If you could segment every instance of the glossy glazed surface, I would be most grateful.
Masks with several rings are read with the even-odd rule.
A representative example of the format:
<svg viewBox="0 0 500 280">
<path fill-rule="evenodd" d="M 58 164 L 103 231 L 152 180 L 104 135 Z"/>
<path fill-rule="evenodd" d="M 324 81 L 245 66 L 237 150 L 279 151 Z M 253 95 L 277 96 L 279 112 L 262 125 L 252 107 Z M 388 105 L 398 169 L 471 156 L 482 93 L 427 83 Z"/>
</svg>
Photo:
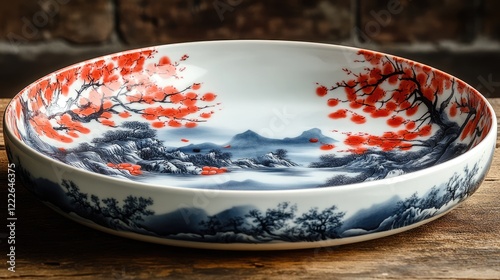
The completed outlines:
<svg viewBox="0 0 500 280">
<path fill-rule="evenodd" d="M 400 58 L 369 51 L 325 45 L 282 42 L 246 41 L 181 44 L 126 52 L 72 66 L 41 79 L 27 88 L 13 100 L 6 113 L 7 135 L 11 159 L 24 166 L 25 178 L 36 194 L 51 205 L 88 223 L 124 233 L 132 232 L 134 237 L 153 236 L 155 242 L 175 244 L 175 240 L 206 243 L 203 247 L 237 248 L 234 244 L 265 244 L 257 248 L 297 248 L 339 244 L 383 236 L 433 219 L 451 209 L 473 193 L 482 181 L 491 162 L 496 125 L 493 110 L 481 95 L 460 80 L 427 66 Z M 35 169 L 25 158 L 36 158 L 48 167 Z"/>
</svg>

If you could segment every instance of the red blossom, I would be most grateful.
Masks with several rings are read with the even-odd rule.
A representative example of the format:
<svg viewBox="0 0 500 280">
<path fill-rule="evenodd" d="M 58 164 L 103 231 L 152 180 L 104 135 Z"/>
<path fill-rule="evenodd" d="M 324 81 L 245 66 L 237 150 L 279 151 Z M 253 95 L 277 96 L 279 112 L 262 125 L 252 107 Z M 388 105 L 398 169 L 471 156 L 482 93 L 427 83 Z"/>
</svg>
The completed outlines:
<svg viewBox="0 0 500 280">
<path fill-rule="evenodd" d="M 114 127 L 118 126 L 117 117 L 128 118 L 134 115 L 139 115 L 150 122 L 153 127 L 158 128 L 166 126 L 194 128 L 200 120 L 195 118 L 209 119 L 214 112 L 209 108 L 219 105 L 211 103 L 218 98 L 216 94 L 210 92 L 201 95 L 197 92 L 201 87 L 201 83 L 195 83 L 184 89 L 178 89 L 172 85 L 160 86 L 152 77 L 156 74 L 165 79 L 176 78 L 181 63 L 173 61 L 167 56 L 160 57 L 154 61 L 155 50 L 144 50 L 116 55 L 111 58 L 97 60 L 93 62 L 67 69 L 55 74 L 54 78 L 45 78 L 27 90 L 27 95 L 30 101 L 28 107 L 22 109 L 27 114 L 33 128 L 41 134 L 58 141 L 69 143 L 81 133 L 90 133 L 88 123 L 95 121 L 105 126 Z M 63 102 L 68 102 L 65 106 L 69 110 L 61 112 L 60 107 Z M 183 63 L 189 56 L 185 55 L 179 60 Z M 75 93 L 72 97 L 67 97 L 71 91 Z M 44 112 L 57 112 L 51 115 Z M 23 102 L 20 107 L 25 107 Z"/>
<path fill-rule="evenodd" d="M 481 126 L 480 119 L 475 113 L 479 108 L 481 104 L 465 84 L 427 66 L 416 63 L 366 50 L 358 51 L 361 59 L 354 61 L 365 65 L 359 73 L 349 69 L 343 69 L 348 78 L 342 81 L 336 82 L 330 87 L 321 85 L 316 88 L 316 94 L 321 97 L 327 97 L 326 104 L 329 108 L 336 107 L 338 108 L 329 112 L 328 116 L 332 121 L 349 118 L 353 123 L 358 124 L 366 123 L 367 118 L 376 118 L 384 120 L 388 128 L 401 128 L 397 131 L 384 133 L 380 135 L 348 135 L 343 143 L 352 147 L 349 151 L 357 153 L 365 152 L 368 147 L 376 147 L 386 151 L 395 149 L 408 150 L 412 148 L 415 143 L 424 143 L 419 139 L 431 136 L 440 125 L 445 126 L 448 121 L 446 114 L 453 118 L 459 114 L 465 115 L 470 121 L 461 128 L 461 138 L 474 137 L 474 132 L 479 130 L 477 126 Z M 485 130 L 481 130 L 476 135 L 483 135 Z M 345 105 L 349 107 L 340 108 L 336 106 Z M 439 125 L 433 125 L 432 121 L 436 121 Z"/>
</svg>

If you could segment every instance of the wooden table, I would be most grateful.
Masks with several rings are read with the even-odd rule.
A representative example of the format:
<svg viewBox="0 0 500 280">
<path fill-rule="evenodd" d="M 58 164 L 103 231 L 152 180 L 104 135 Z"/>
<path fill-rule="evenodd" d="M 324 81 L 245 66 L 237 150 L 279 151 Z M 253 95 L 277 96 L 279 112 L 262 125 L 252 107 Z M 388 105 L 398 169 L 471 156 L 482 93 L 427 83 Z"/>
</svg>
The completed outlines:
<svg viewBox="0 0 500 280">
<path fill-rule="evenodd" d="M 376 278 L 405 279 L 409 278 L 426 279 L 454 279 L 459 278 L 500 279 L 500 154 L 499 143 L 497 139 L 496 156 L 488 176 L 477 192 L 457 209 L 437 220 L 413 230 L 389 237 L 355 244 L 317 249 L 288 251 L 250 252 L 214 251 L 178 248 L 152 244 L 120 238 L 87 228 L 60 216 L 40 202 L 19 184 L 16 189 L 16 268 L 15 274 L 7 270 L 7 226 L 2 226 L 0 232 L 2 268 L 0 278 L 32 278 L 49 277 L 53 279 L 91 279 L 95 278 L 114 279 L 152 279 L 156 278 L 185 279 L 223 279 L 266 278 L 291 279 L 299 278 L 322 279 L 357 279 Z M 6 223 L 7 206 L 7 161 L 2 137 L 0 141 L 1 148 L 0 159 L 1 186 L 0 190 L 2 221 Z M 498 115 L 500 115 L 500 99 L 490 99 Z M 9 100 L 0 99 L 1 114 Z"/>
</svg>

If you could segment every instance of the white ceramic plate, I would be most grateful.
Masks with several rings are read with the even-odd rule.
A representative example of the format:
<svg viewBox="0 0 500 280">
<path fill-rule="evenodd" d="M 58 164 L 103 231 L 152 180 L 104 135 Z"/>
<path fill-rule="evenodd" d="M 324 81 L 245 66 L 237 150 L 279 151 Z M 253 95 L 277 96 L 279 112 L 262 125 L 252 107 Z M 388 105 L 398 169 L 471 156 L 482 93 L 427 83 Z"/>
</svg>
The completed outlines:
<svg viewBox="0 0 500 280">
<path fill-rule="evenodd" d="M 433 68 L 401 58 L 366 50 L 320 44 L 272 41 L 220 41 L 160 46 L 120 53 L 80 63 L 53 73 L 33 83 L 16 96 L 6 110 L 4 131 L 10 160 L 16 163 L 28 189 L 49 205 L 73 219 L 95 228 L 123 236 L 166 244 L 206 248 L 237 249 L 289 249 L 343 244 L 385 236 L 415 227 L 441 216 L 471 195 L 482 182 L 491 163 L 496 136 L 496 119 L 490 105 L 478 92 L 460 80 Z"/>
</svg>

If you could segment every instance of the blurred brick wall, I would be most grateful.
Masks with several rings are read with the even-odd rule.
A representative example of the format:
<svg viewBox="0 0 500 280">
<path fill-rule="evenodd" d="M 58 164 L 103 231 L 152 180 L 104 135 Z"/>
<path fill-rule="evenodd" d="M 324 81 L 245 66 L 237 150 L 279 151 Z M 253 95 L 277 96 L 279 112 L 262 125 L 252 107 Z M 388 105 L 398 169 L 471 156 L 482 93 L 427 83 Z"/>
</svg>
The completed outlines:
<svg viewBox="0 0 500 280">
<path fill-rule="evenodd" d="M 38 1 L 28 0 L 17 0 L 3 3 L 0 7 L 0 39 L 14 45 L 26 44 L 38 41 L 58 39 L 63 39 L 75 44 L 103 43 L 107 41 L 115 28 L 115 21 L 113 2 L 106 0 L 95 0 L 91 1 L 79 0 L 42 0 Z"/>
<path fill-rule="evenodd" d="M 0 89 L 9 93 L 18 90 L 29 81 L 58 68 L 94 56 L 136 47 L 179 42 L 222 39 L 278 39 L 336 43 L 382 50 L 396 46 L 400 49 L 433 49 L 439 51 L 445 46 L 452 46 L 451 53 L 454 49 L 480 51 L 483 47 L 491 51 L 500 53 L 496 46 L 500 46 L 500 1 L 489 0 L 320 0 L 88 0 L 18 0 L 5 2 L 0 7 L 0 67 Z M 435 64 L 436 58 L 443 58 L 440 54 L 427 61 L 425 56 L 422 61 L 440 67 L 440 63 Z M 445 71 L 453 70 L 445 67 L 454 63 L 454 59 L 442 62 Z M 491 73 L 484 73 L 485 78 Z M 421 59 L 417 56 L 409 58 Z"/>
<path fill-rule="evenodd" d="M 342 0 L 316 1 L 306 0 L 291 0 L 287 1 L 269 0 L 121 0 L 114 1 L 110 0 L 85 1 L 80 0 L 19 0 L 6 3 L 0 7 L 0 40 L 15 44 L 46 40 L 61 39 L 78 44 L 107 43 L 113 34 L 117 34 L 120 41 L 130 45 L 168 43 L 184 41 L 245 38 L 281 39 L 323 41 L 338 41 L 349 37 L 352 18 L 350 1 Z"/>
<path fill-rule="evenodd" d="M 467 43 L 480 36 L 498 40 L 500 32 L 499 1 L 491 0 L 395 0 L 381 1 L 359 0 L 219 0 L 95 0 L 91 1 L 77 0 L 19 0 L 6 2 L 0 8 L 0 41 L 16 45 L 59 39 L 65 40 L 73 44 L 106 44 L 112 42 L 113 35 L 120 43 L 131 45 L 142 45 L 200 40 L 257 38 L 299 40 L 329 42 L 343 42 L 352 39 L 362 42 L 368 41 L 380 44 L 397 43 L 433 42 L 445 40 Z"/>
</svg>

